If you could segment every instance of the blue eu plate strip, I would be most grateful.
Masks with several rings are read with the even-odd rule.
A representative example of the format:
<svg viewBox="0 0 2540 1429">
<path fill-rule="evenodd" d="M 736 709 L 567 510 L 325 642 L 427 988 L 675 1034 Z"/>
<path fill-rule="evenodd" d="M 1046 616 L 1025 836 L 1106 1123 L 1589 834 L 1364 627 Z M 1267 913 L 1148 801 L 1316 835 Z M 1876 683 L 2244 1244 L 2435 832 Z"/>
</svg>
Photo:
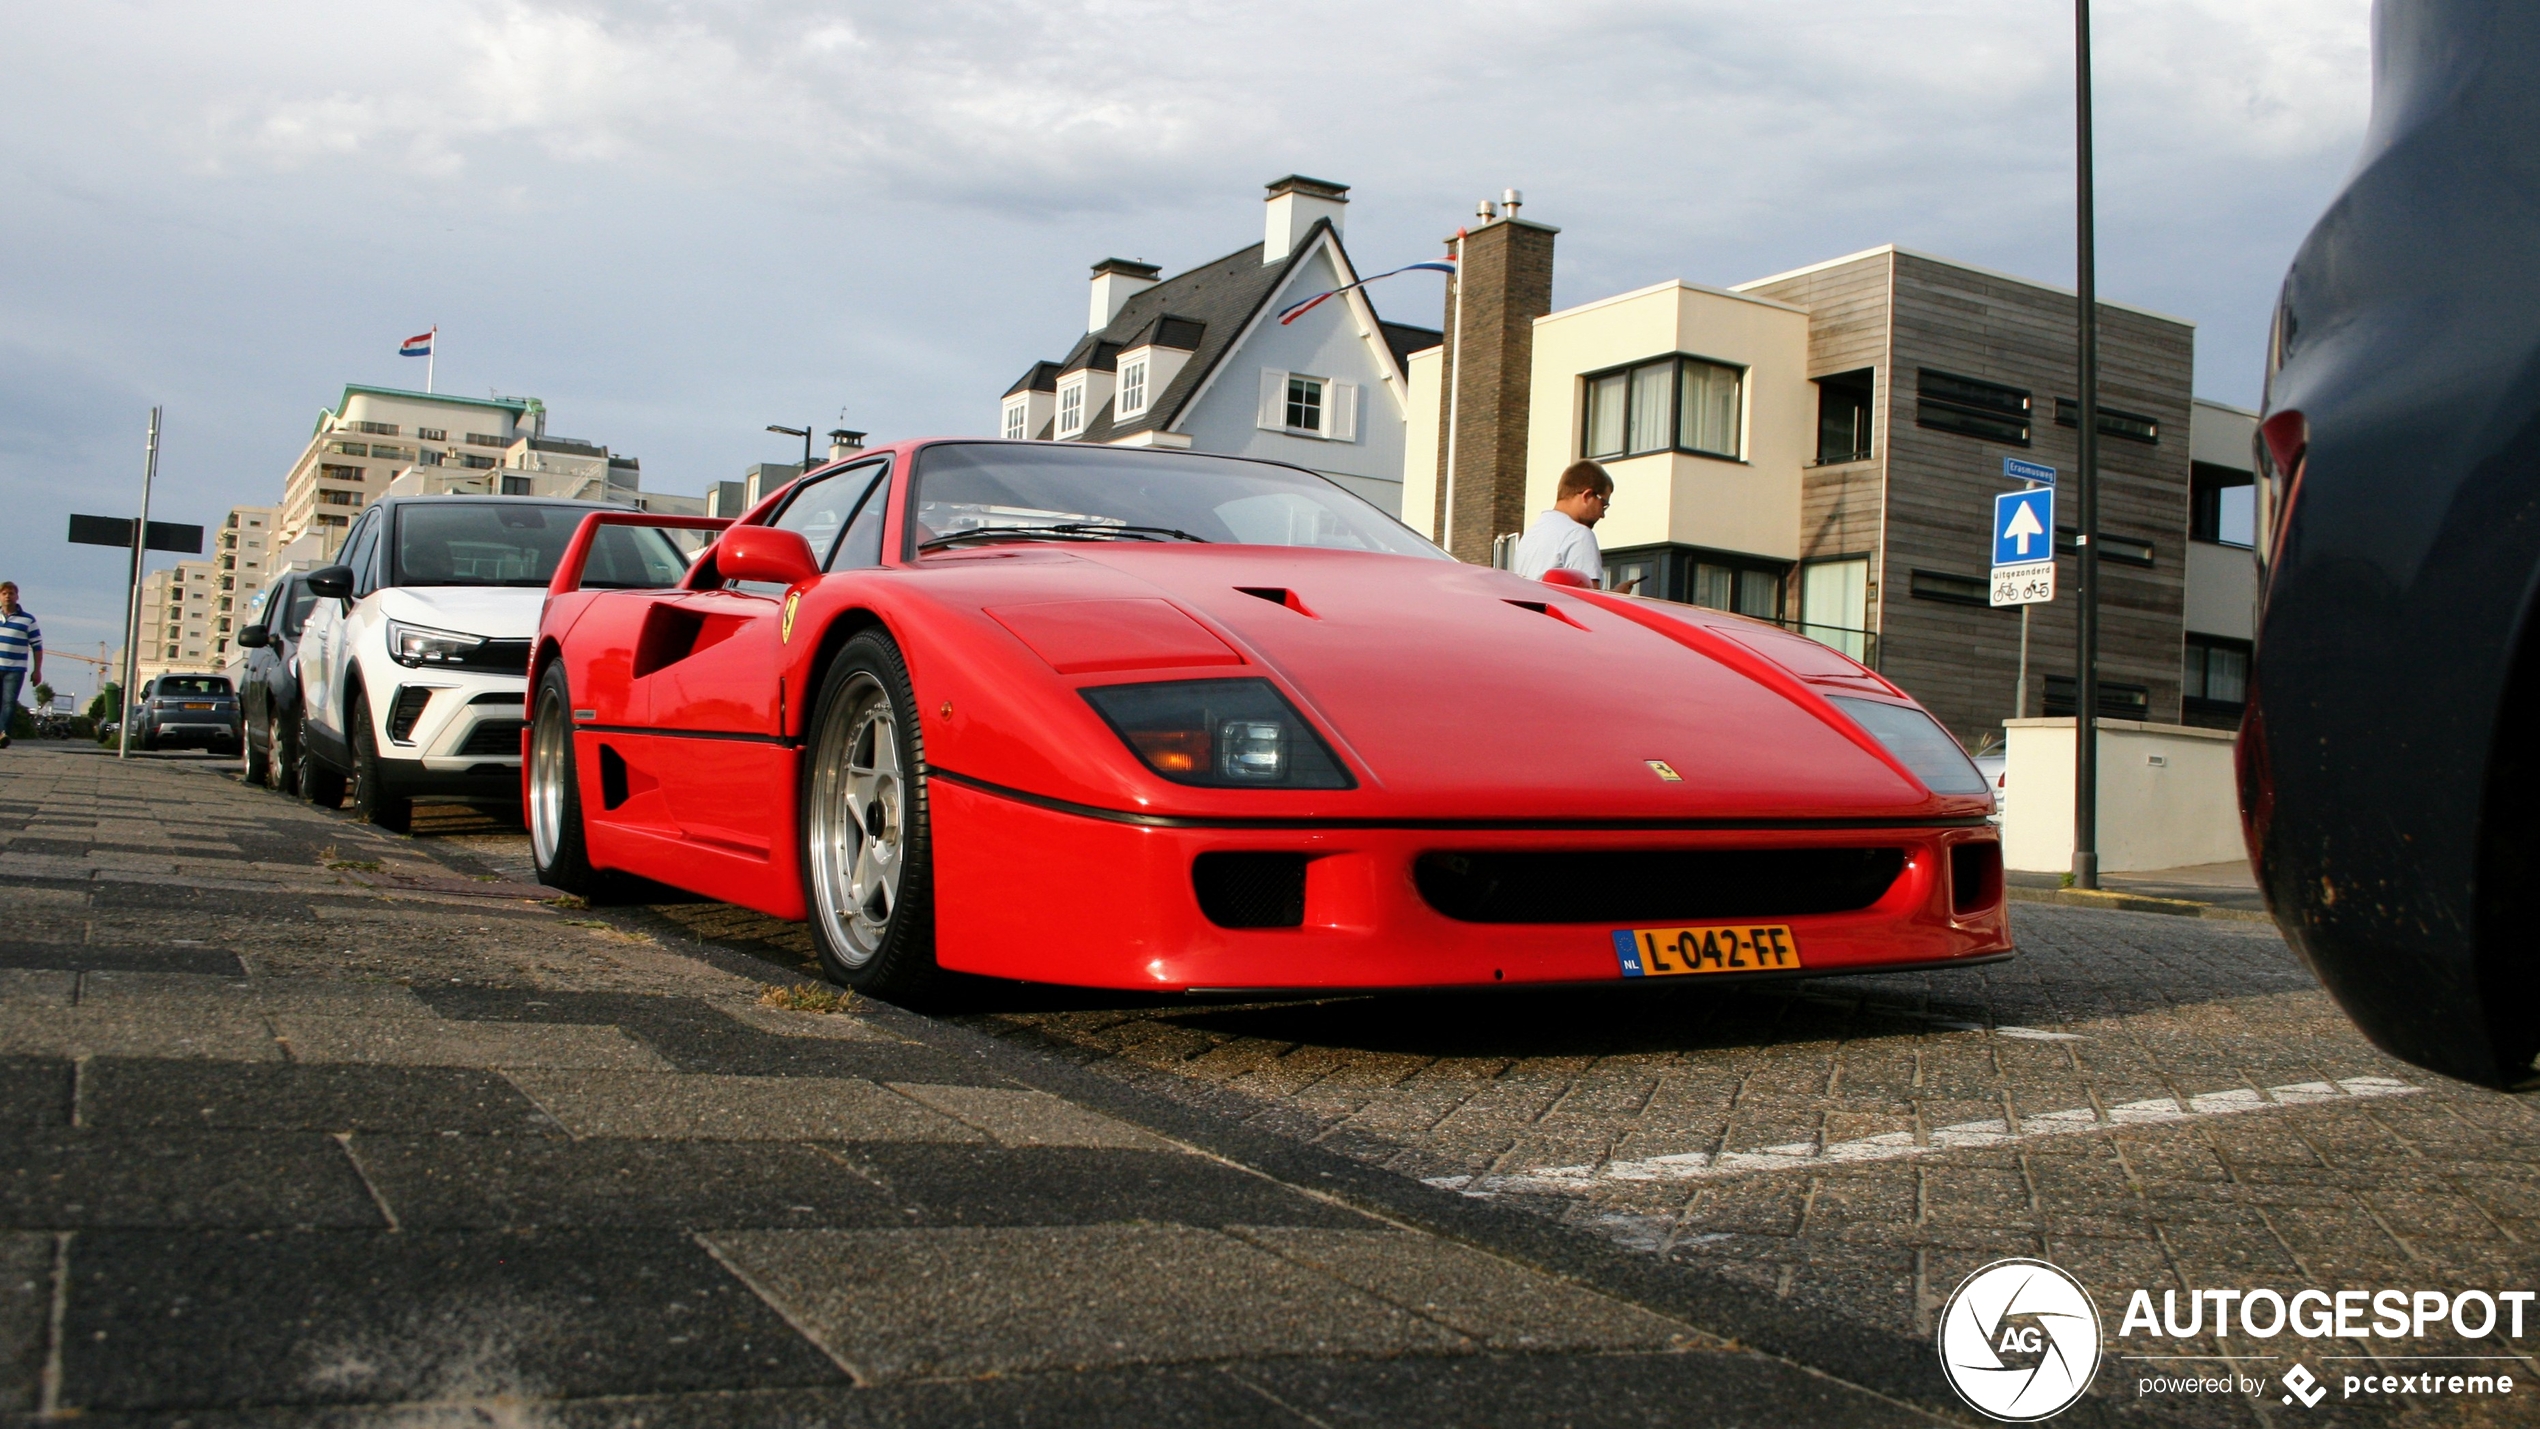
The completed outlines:
<svg viewBox="0 0 2540 1429">
<path fill-rule="evenodd" d="M 1625 977 L 1642 977 L 1646 975 L 1634 933 L 1630 930 L 1616 930 L 1611 935 L 1620 961 L 1622 973 Z"/>
</svg>

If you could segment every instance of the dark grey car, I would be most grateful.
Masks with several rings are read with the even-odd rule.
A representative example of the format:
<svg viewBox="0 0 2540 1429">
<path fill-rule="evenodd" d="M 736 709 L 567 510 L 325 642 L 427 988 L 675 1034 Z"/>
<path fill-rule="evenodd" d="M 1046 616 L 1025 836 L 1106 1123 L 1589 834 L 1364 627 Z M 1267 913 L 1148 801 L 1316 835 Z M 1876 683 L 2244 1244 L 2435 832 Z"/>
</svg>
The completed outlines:
<svg viewBox="0 0 2540 1429">
<path fill-rule="evenodd" d="M 230 681 L 225 676 L 205 674 L 167 674 L 148 682 L 136 712 L 135 745 L 144 752 L 195 747 L 217 754 L 236 754 L 239 748 L 239 717 L 237 700 Z"/>
<path fill-rule="evenodd" d="M 245 728 L 245 779 L 284 793 L 297 793 L 299 691 L 294 656 L 306 616 L 316 597 L 307 591 L 302 573 L 282 576 L 267 592 L 258 622 L 240 628 L 235 639 L 246 655 L 239 679 L 239 695 Z"/>
</svg>

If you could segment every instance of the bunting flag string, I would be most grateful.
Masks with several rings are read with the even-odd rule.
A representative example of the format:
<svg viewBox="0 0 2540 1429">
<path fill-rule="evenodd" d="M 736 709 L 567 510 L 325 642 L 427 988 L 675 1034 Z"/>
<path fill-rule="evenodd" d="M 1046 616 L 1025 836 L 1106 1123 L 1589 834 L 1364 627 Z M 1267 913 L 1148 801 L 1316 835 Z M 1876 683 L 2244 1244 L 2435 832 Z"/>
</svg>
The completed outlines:
<svg viewBox="0 0 2540 1429">
<path fill-rule="evenodd" d="M 1378 274 L 1323 292 L 1283 309 L 1279 316 L 1280 325 L 1288 325 L 1328 299 L 1385 278 L 1412 271 L 1436 271 L 1452 275 L 1456 272 L 1455 259 L 1450 255 L 1444 259 L 1416 263 Z"/>
</svg>

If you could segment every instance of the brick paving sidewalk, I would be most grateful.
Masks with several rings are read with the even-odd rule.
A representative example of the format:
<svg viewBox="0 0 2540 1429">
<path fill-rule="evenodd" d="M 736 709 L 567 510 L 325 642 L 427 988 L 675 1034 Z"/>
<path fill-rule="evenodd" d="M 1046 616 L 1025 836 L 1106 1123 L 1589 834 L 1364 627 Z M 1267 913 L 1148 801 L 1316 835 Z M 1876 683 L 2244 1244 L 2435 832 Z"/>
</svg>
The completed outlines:
<svg viewBox="0 0 2540 1429">
<path fill-rule="evenodd" d="M 1365 1210 L 1029 1084 L 1013 1051 L 884 1006 L 822 1016 L 759 1005 L 784 968 L 648 932 L 677 923 L 560 911 L 492 866 L 239 786 L 201 761 L 115 761 L 40 746 L 0 755 L 0 1330 L 0 1410 L 118 1422 L 395 1422 L 540 1423 L 1883 1423 L 1923 1417 L 1895 1401 L 1727 1342 L 1680 1314 Z"/>
</svg>

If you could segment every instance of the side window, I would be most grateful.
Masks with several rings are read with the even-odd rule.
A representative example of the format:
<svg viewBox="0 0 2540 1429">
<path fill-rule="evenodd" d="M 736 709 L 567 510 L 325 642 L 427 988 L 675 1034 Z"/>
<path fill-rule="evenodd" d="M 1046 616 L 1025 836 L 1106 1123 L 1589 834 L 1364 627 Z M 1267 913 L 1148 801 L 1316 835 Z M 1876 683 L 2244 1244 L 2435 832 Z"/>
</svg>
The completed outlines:
<svg viewBox="0 0 2540 1429">
<path fill-rule="evenodd" d="M 882 564 L 884 530 L 891 501 L 892 482 L 886 471 L 873 486 L 851 521 L 834 557 L 823 569 L 832 571 L 871 568 Z"/>
<path fill-rule="evenodd" d="M 796 531 L 806 538 L 816 562 L 825 562 L 834 550 L 838 537 L 871 480 L 883 471 L 884 464 L 876 463 L 849 468 L 799 488 L 770 524 L 777 528 Z"/>
<path fill-rule="evenodd" d="M 352 595 L 356 600 L 377 589 L 376 559 L 384 513 L 375 510 L 362 520 L 348 540 L 343 562 L 353 570 Z"/>
</svg>

